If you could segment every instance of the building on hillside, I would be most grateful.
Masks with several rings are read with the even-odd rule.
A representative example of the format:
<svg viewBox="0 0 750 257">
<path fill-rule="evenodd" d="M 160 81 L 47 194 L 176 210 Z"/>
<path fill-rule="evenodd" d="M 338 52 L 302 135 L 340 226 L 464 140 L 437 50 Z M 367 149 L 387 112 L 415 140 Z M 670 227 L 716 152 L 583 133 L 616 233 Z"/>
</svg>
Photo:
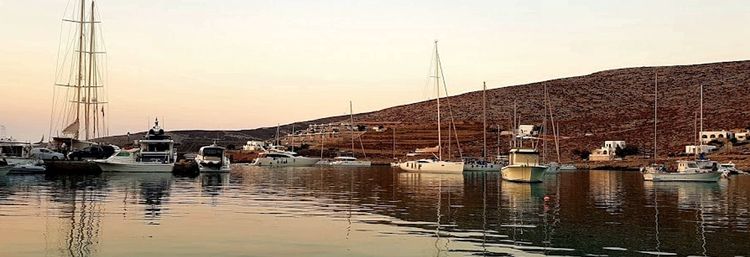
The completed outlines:
<svg viewBox="0 0 750 257">
<path fill-rule="evenodd" d="M 247 143 L 242 147 L 244 151 L 260 151 L 265 150 L 266 144 L 265 142 L 259 141 L 247 141 Z"/>
<path fill-rule="evenodd" d="M 535 136 L 539 135 L 538 134 L 538 127 L 534 125 L 519 125 L 516 133 L 518 137 Z"/>
<path fill-rule="evenodd" d="M 715 140 L 728 140 L 734 137 L 734 133 L 730 131 L 720 130 L 722 131 L 704 131 L 700 132 L 700 139 L 702 143 L 708 143 Z"/>
<path fill-rule="evenodd" d="M 717 148 L 716 146 L 710 145 L 687 145 L 685 148 L 685 153 L 688 154 L 702 154 L 700 153 L 706 154 L 716 150 Z"/>
<path fill-rule="evenodd" d="M 750 132 L 746 131 L 741 131 L 743 132 L 739 132 L 735 133 L 735 137 L 739 142 L 743 142 L 748 140 L 748 136 L 750 135 Z"/>
<path fill-rule="evenodd" d="M 605 141 L 604 145 L 600 148 L 593 150 L 589 157 L 589 161 L 611 161 L 616 159 L 616 148 L 625 149 L 626 145 L 625 141 Z"/>
</svg>

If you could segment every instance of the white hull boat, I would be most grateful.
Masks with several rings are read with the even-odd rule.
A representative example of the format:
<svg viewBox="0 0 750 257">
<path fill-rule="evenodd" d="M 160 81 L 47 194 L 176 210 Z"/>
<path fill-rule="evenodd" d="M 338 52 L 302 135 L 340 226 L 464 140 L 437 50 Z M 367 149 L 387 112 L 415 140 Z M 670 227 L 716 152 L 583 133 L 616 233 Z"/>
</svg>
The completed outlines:
<svg viewBox="0 0 750 257">
<path fill-rule="evenodd" d="M 522 182 L 533 183 L 542 182 L 544 178 L 545 173 L 548 167 L 544 166 L 537 166 L 515 165 L 509 165 L 501 168 L 501 175 L 502 179 L 515 182 Z"/>
<path fill-rule="evenodd" d="M 337 166 L 356 167 L 370 167 L 371 165 L 371 161 L 360 161 L 353 157 L 338 157 L 328 164 L 331 166 Z"/>
<path fill-rule="evenodd" d="M 722 176 L 722 173 L 718 172 L 687 173 L 682 173 L 676 172 L 672 173 L 666 172 L 660 172 L 656 173 L 644 173 L 643 176 L 644 180 L 648 181 L 661 182 L 715 182 L 719 181 Z"/>
<path fill-rule="evenodd" d="M 399 164 L 399 168 L 411 172 L 419 172 L 442 173 L 463 173 L 464 163 L 462 162 L 438 161 L 427 159 L 421 160 L 404 162 Z"/>
<path fill-rule="evenodd" d="M 307 167 L 316 165 L 322 159 L 300 156 L 294 152 L 282 151 L 276 150 L 272 150 L 263 153 L 257 158 L 256 158 L 252 164 L 254 166 L 283 167 Z"/>
<path fill-rule="evenodd" d="M 577 167 L 572 164 L 564 164 L 560 166 L 559 166 L 558 170 L 561 171 L 572 171 L 577 170 Z"/>
<path fill-rule="evenodd" d="M 201 147 L 198 154 L 194 159 L 198 166 L 201 173 L 225 173 L 231 171 L 230 162 L 229 158 L 225 154 L 225 148 L 217 146 L 216 144 L 211 144 L 213 145 Z"/>
<path fill-rule="evenodd" d="M 176 151 L 174 147 L 174 141 L 164 131 L 159 125 L 157 119 L 154 126 L 149 130 L 144 139 L 138 140 L 140 148 L 128 150 L 119 150 L 112 156 L 104 160 L 93 160 L 103 172 L 121 172 L 144 173 L 172 173 L 176 157 Z"/>
<path fill-rule="evenodd" d="M 510 157 L 509 164 L 501 169 L 501 175 L 502 179 L 515 182 L 520 182 L 533 183 L 542 182 L 545 174 L 549 167 L 539 164 L 539 153 L 536 149 L 520 148 L 515 148 L 510 150 Z"/>
<path fill-rule="evenodd" d="M 121 162 L 106 160 L 95 160 L 94 162 L 98 165 L 103 172 L 122 172 L 145 173 L 171 173 L 174 167 L 174 163 L 162 163 L 156 162 L 152 163 L 144 162 Z"/>
</svg>

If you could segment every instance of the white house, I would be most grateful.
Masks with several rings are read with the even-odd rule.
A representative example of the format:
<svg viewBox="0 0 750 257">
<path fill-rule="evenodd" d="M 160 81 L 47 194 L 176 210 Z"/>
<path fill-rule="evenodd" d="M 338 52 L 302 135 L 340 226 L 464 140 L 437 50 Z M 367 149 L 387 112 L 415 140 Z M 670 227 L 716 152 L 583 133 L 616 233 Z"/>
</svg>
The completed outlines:
<svg viewBox="0 0 750 257">
<path fill-rule="evenodd" d="M 730 139 L 734 137 L 733 133 L 729 131 L 722 130 L 720 131 L 704 131 L 700 132 L 700 139 L 702 143 L 706 143 L 710 142 L 714 140 Z"/>
<path fill-rule="evenodd" d="M 605 141 L 604 146 L 598 149 L 594 149 L 589 157 L 589 161 L 610 161 L 615 159 L 616 150 L 618 147 L 622 149 L 626 147 L 625 141 Z"/>
<path fill-rule="evenodd" d="M 694 154 L 709 153 L 717 149 L 717 147 L 712 145 L 687 145 L 685 148 L 685 153 L 688 154 Z"/>
<path fill-rule="evenodd" d="M 741 132 L 735 133 L 735 137 L 737 140 L 738 141 L 747 141 L 750 133 L 746 131 Z"/>
<path fill-rule="evenodd" d="M 535 136 L 537 135 L 536 126 L 534 125 L 519 125 L 517 131 L 517 136 L 521 137 L 528 136 Z"/>
</svg>

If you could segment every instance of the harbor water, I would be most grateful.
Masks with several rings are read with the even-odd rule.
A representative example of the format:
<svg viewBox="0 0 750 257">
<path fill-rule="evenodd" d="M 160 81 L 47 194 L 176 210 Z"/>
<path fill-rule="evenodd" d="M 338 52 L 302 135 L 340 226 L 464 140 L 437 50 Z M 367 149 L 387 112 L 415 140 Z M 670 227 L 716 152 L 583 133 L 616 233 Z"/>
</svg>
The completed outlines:
<svg viewBox="0 0 750 257">
<path fill-rule="evenodd" d="M 529 184 L 501 181 L 498 173 L 467 173 L 459 175 L 405 173 L 389 167 L 355 168 L 270 168 L 235 166 L 230 174 L 203 174 L 196 177 L 179 177 L 168 174 L 137 174 L 107 173 L 91 176 L 0 175 L 0 256 L 472 256 L 600 255 L 617 256 L 671 255 L 686 256 L 733 256 L 750 254 L 750 176 L 738 176 L 715 183 L 663 183 L 643 182 L 639 172 L 601 171 L 575 171 L 548 175 L 543 183 Z"/>
</svg>

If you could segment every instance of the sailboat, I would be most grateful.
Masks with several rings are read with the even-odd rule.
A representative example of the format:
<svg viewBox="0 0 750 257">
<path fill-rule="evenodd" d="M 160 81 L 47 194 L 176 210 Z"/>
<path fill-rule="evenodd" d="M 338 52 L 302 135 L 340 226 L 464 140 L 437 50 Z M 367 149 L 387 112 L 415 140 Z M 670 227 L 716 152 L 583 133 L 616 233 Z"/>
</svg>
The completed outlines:
<svg viewBox="0 0 750 257">
<path fill-rule="evenodd" d="M 483 101 L 482 108 L 483 106 L 483 145 L 482 160 L 471 160 L 464 163 L 464 171 L 499 171 L 502 166 L 499 162 L 490 162 L 487 157 L 487 142 L 486 129 L 487 125 L 486 120 L 486 83 L 483 82 L 483 89 L 482 93 Z"/>
<path fill-rule="evenodd" d="M 415 172 L 428 172 L 451 173 L 462 173 L 464 168 L 464 162 L 462 161 L 457 162 L 451 161 L 446 161 L 442 159 L 442 141 L 440 109 L 440 92 L 442 69 L 438 49 L 437 41 L 435 41 L 435 75 L 434 73 L 436 91 L 437 121 L 438 141 L 437 150 L 438 154 L 436 158 L 415 160 L 416 161 L 408 161 L 399 163 L 399 168 L 400 168 L 406 171 Z M 445 82 L 443 78 L 443 86 L 445 86 Z"/>
<path fill-rule="evenodd" d="M 350 100 L 350 121 L 351 143 L 351 150 L 352 156 L 339 156 L 334 159 L 330 164 L 332 166 L 342 166 L 363 167 L 367 167 L 371 166 L 371 161 L 366 161 L 358 160 L 353 154 L 355 150 L 354 135 L 354 131 L 356 127 L 354 123 L 353 114 L 352 102 Z M 364 150 L 362 154 L 365 154 Z"/>
<path fill-rule="evenodd" d="M 662 166 L 654 164 L 641 168 L 643 179 L 647 181 L 662 182 L 716 182 L 721 178 L 722 173 L 718 171 L 718 163 L 705 160 L 700 160 L 696 161 L 677 161 L 678 169 L 674 172 L 669 172 Z M 658 84 L 658 78 L 655 73 L 654 111 L 654 162 L 657 162 L 657 136 Z M 702 111 L 702 88 L 701 86 L 701 113 Z"/>
<path fill-rule="evenodd" d="M 72 15 L 62 20 L 73 25 L 75 34 L 61 42 L 73 44 L 62 47 L 59 49 L 71 49 L 71 53 L 59 53 L 55 78 L 55 86 L 50 127 L 50 137 L 57 148 L 63 150 L 81 149 L 96 144 L 92 139 L 108 135 L 108 128 L 106 123 L 105 114 L 107 103 L 104 88 L 106 65 L 103 48 L 101 42 L 101 30 L 97 19 L 95 1 L 81 0 L 79 5 L 73 11 Z M 64 90 L 56 90 L 60 87 Z"/>
</svg>

